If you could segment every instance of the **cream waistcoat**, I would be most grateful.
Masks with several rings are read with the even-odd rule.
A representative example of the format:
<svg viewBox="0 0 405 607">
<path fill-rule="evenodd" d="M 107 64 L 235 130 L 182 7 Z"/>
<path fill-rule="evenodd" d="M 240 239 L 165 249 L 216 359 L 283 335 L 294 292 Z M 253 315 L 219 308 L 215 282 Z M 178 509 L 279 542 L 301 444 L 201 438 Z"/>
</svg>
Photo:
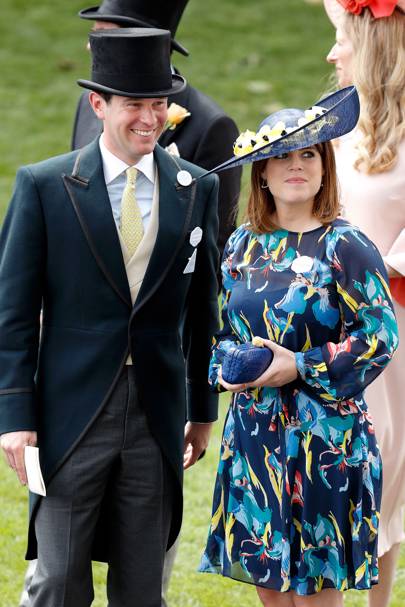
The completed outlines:
<svg viewBox="0 0 405 607">
<path fill-rule="evenodd" d="M 159 224 L 159 185 L 157 171 L 156 176 L 152 202 L 151 216 L 148 227 L 138 247 L 135 252 L 131 257 L 123 240 L 119 229 L 117 228 L 130 290 L 132 305 L 134 305 L 140 290 L 142 283 L 156 240 Z M 132 364 L 131 355 L 127 360 L 127 364 Z"/>
</svg>

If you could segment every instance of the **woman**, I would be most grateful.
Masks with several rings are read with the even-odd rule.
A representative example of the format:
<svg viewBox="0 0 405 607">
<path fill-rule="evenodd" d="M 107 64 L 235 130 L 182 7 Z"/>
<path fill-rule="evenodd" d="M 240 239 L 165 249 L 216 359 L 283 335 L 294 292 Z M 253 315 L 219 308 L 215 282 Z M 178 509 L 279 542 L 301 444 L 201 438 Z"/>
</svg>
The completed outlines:
<svg viewBox="0 0 405 607">
<path fill-rule="evenodd" d="M 333 150 L 329 140 L 354 128 L 358 114 L 358 97 L 353 87 L 334 94 L 307 111 L 285 109 L 267 118 L 256 135 L 249 132 L 239 138 L 235 150 L 243 155 L 220 167 L 253 161 L 247 223 L 240 226 L 229 239 L 223 259 L 223 329 L 216 337 L 210 369 L 210 382 L 215 390 L 226 389 L 234 393 L 225 424 L 213 501 L 213 513 L 208 539 L 200 570 L 254 584 L 263 606 L 316 606 L 341 607 L 346 588 L 369 589 L 377 580 L 376 538 L 378 523 L 381 481 L 380 457 L 362 392 L 388 362 L 397 344 L 395 320 L 387 287 L 383 262 L 373 244 L 358 230 L 337 217 L 339 212 Z M 232 345 L 250 341 L 255 335 L 265 338 L 264 344 L 274 352 L 273 361 L 263 375 L 249 385 L 230 385 L 221 377 L 222 359 Z M 263 149 L 263 140 L 272 142 Z"/>
<path fill-rule="evenodd" d="M 335 151 L 345 217 L 366 233 L 376 244 L 384 260 L 391 285 L 400 337 L 400 346 L 390 367 L 367 389 L 366 398 L 373 420 L 382 457 L 384 478 L 378 549 L 380 573 L 378 586 L 369 595 L 369 607 L 387 607 L 389 603 L 404 525 L 405 487 L 405 446 L 402 421 L 404 417 L 403 401 L 405 356 L 405 212 L 405 15 L 400 6 L 405 9 L 405 2 L 394 8 L 395 2 L 376 2 L 356 15 L 344 10 L 340 4 L 328 2 L 327 8 L 337 25 L 336 42 L 326 59 L 336 67 L 336 73 L 340 87 L 354 83 L 359 91 L 361 106 L 360 119 L 356 130 L 339 141 Z M 374 14 L 379 7 L 380 13 Z"/>
</svg>

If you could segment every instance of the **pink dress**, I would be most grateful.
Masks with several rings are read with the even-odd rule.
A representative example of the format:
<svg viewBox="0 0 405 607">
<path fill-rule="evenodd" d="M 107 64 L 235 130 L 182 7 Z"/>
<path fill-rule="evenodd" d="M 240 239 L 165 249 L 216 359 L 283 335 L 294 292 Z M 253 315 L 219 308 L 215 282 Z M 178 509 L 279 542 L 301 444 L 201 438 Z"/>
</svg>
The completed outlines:
<svg viewBox="0 0 405 607">
<path fill-rule="evenodd" d="M 385 262 L 402 275 L 405 275 L 405 139 L 400 145 L 398 161 L 395 167 L 387 172 L 370 175 L 355 170 L 353 164 L 356 157 L 354 146 L 357 136 L 356 131 L 342 138 L 335 149 L 338 174 L 344 217 L 357 226 L 376 244 Z M 378 552 L 379 557 L 404 538 L 405 474 L 405 307 L 394 301 L 399 330 L 400 342 L 399 347 L 387 369 L 366 389 L 365 398 L 373 417 L 377 439 L 380 446 L 383 463 L 383 495 L 381 513 Z"/>
</svg>

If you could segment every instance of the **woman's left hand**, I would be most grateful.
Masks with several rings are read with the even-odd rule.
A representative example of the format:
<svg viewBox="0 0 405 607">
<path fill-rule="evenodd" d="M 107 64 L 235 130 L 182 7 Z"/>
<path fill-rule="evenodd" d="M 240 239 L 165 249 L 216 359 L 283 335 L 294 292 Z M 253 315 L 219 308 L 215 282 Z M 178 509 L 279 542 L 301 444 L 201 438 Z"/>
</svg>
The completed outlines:
<svg viewBox="0 0 405 607">
<path fill-rule="evenodd" d="M 272 350 L 274 356 L 270 365 L 262 375 L 253 382 L 246 384 L 230 384 L 223 379 L 219 372 L 218 381 L 226 390 L 233 392 L 240 392 L 250 388 L 262 387 L 266 386 L 271 387 L 280 387 L 293 381 L 297 378 L 298 374 L 295 358 L 295 353 L 269 340 L 263 339 L 264 346 Z"/>
<path fill-rule="evenodd" d="M 270 340 L 263 339 L 264 346 L 267 347 L 273 351 L 273 359 L 270 365 L 262 375 L 253 382 L 249 384 L 249 387 L 261 387 L 265 386 L 272 387 L 280 387 L 293 381 L 297 378 L 298 374 L 295 357 L 295 353 L 280 345 L 275 343 Z"/>
<path fill-rule="evenodd" d="M 227 390 L 231 392 L 241 392 L 247 389 L 248 384 L 230 384 L 223 379 L 222 377 L 221 368 L 218 373 L 218 383 L 224 387 Z"/>
</svg>

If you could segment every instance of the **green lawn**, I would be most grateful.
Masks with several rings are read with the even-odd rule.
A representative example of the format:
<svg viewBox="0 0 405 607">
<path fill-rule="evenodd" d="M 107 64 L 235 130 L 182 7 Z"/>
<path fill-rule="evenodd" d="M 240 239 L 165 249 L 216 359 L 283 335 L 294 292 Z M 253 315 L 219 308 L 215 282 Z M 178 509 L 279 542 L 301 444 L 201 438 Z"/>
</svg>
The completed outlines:
<svg viewBox="0 0 405 607">
<path fill-rule="evenodd" d="M 300 0 L 191 0 L 178 33 L 178 38 L 191 52 L 191 58 L 176 57 L 176 65 L 193 84 L 212 96 L 236 119 L 241 129 L 255 128 L 264 116 L 282 106 L 307 106 L 329 88 L 330 69 L 323 60 L 333 40 L 334 33 L 319 3 Z M 74 16 L 84 5 L 80 0 L 2 0 L 0 63 L 1 67 L 0 96 L 1 135 L 0 140 L 0 217 L 5 210 L 12 191 L 14 175 L 19 165 L 39 160 L 68 150 L 75 105 L 81 91 L 75 84 L 76 78 L 89 76 L 89 57 L 84 49 L 89 25 Z M 185 499 L 186 504 L 183 537 L 170 591 L 171 607 L 253 606 L 258 604 L 253 588 L 217 577 L 195 573 L 204 543 L 210 516 L 210 505 L 221 427 L 219 422 L 206 458 L 186 474 Z M 16 607 L 25 569 L 26 491 L 21 487 L 2 461 L 0 467 L 0 603 L 1 607 Z M 405 572 L 405 551 L 398 574 L 392 607 L 402 607 L 405 603 L 405 590 L 400 590 Z M 103 583 L 106 569 L 96 565 L 96 607 L 105 605 Z M 349 607 L 362 607 L 365 603 L 365 595 L 349 594 L 346 603 Z M 221 401 L 222 417 L 228 403 L 225 396 Z M 246 184 L 241 199 L 246 198 Z"/>
</svg>

